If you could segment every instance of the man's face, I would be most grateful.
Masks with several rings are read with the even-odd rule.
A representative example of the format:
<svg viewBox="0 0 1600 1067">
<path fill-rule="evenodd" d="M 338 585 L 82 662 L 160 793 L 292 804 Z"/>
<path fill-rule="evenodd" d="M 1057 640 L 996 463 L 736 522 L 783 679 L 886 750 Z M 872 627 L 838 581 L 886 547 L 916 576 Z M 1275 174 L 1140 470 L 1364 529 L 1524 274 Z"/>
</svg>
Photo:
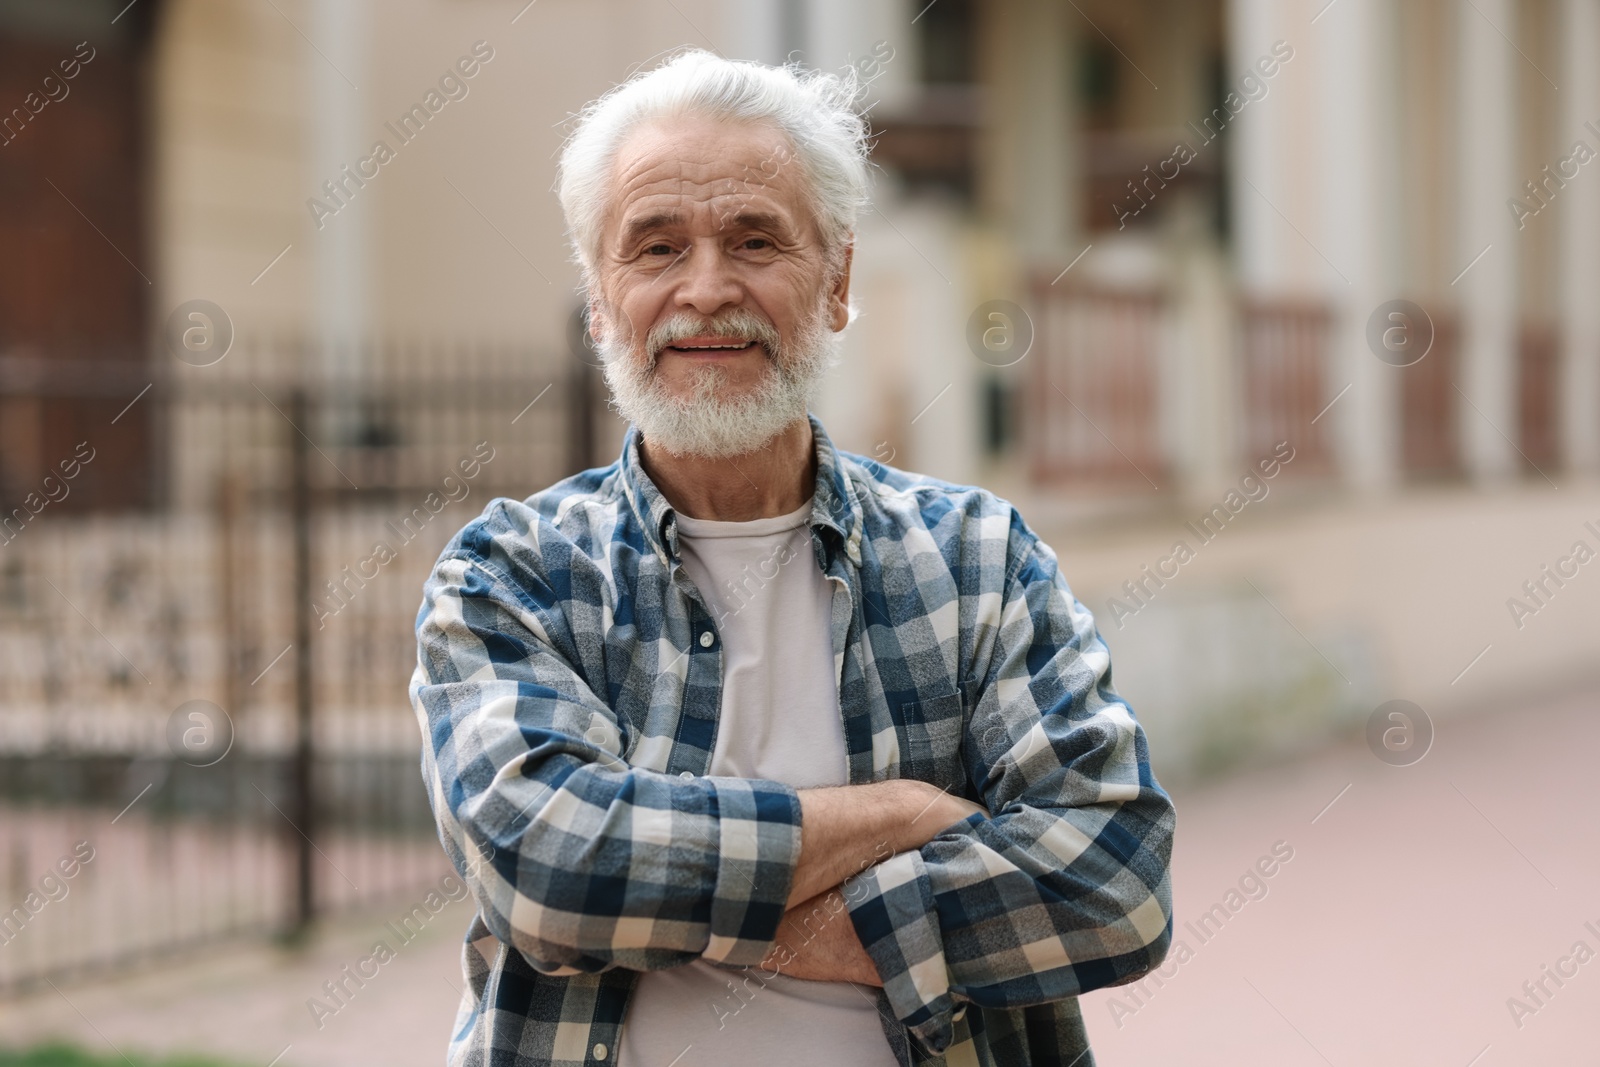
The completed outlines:
<svg viewBox="0 0 1600 1067">
<path fill-rule="evenodd" d="M 612 175 L 610 210 L 604 220 L 591 313 L 610 385 L 624 416 L 638 424 L 647 441 L 672 453 L 732 456 L 758 447 L 804 412 L 834 352 L 834 334 L 848 322 L 848 249 L 837 277 L 830 278 L 822 240 L 787 136 L 767 124 L 730 123 L 688 116 L 641 125 L 619 147 Z"/>
</svg>

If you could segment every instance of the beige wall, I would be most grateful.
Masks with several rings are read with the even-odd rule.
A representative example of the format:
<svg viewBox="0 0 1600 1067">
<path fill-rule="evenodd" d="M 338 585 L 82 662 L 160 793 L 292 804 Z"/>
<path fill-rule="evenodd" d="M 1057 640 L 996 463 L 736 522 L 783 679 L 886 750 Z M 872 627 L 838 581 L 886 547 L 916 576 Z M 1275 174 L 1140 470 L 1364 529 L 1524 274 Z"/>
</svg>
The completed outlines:
<svg viewBox="0 0 1600 1067">
<path fill-rule="evenodd" d="M 316 0 L 264 5 L 237 0 L 174 0 L 163 27 L 157 60 L 156 232 L 162 266 L 162 308 L 200 296 L 224 306 L 240 330 L 309 326 L 317 320 L 318 262 L 343 226 L 364 228 L 368 302 L 364 320 L 385 333 L 514 338 L 564 345 L 564 325 L 575 299 L 576 274 L 567 262 L 560 211 L 551 186 L 565 118 L 642 62 L 682 43 L 706 43 L 695 27 L 725 27 L 716 46 L 728 50 L 740 26 L 718 15 L 720 0 L 680 0 L 674 7 L 644 0 L 541 0 L 516 19 L 521 2 L 443 2 L 439 0 L 367 0 L 358 34 L 366 60 L 351 89 L 301 34 L 316 37 Z M 318 167 L 317 129 L 344 108 L 351 133 L 331 158 L 355 165 L 380 138 L 396 153 L 319 231 L 307 203 L 335 173 Z M 418 103 L 455 61 L 481 40 L 494 50 L 461 99 L 448 102 L 413 142 L 403 144 L 384 126 Z M 257 282 L 256 277 L 286 245 L 290 250 Z"/>
<path fill-rule="evenodd" d="M 162 309 L 199 297 L 227 310 L 240 336 L 286 328 L 326 334 L 331 327 L 400 338 L 509 339 L 564 352 L 568 319 L 578 300 L 553 184 L 556 158 L 571 114 L 642 65 L 685 43 L 768 59 L 782 55 L 772 4 L 754 0 L 581 0 L 479 0 L 351 0 L 357 13 L 342 37 L 330 27 L 322 0 L 281 0 L 277 7 L 241 0 L 174 0 L 164 26 L 157 59 L 157 225 Z M 903 358 L 854 328 L 822 412 L 845 446 L 866 451 L 896 433 L 882 414 L 913 403 L 908 418 L 947 380 L 956 385 L 940 402 L 942 432 L 925 433 L 935 414 L 903 430 L 922 458 L 955 477 L 967 469 L 976 435 L 962 339 L 966 310 L 972 303 L 946 211 L 922 208 L 889 226 L 864 224 L 857 295 L 868 308 L 877 334 L 904 335 Z M 901 35 L 879 89 L 903 94 L 916 64 L 908 20 L 892 17 L 905 5 L 893 0 L 856 12 L 837 4 L 818 8 L 809 31 L 810 53 L 843 61 L 866 55 L 898 25 Z M 460 99 L 448 101 L 409 144 L 388 129 L 480 40 L 493 50 Z M 381 139 L 395 152 L 319 229 L 308 205 L 344 163 L 354 168 Z M 931 392 L 918 385 L 930 360 L 945 370 Z M 242 344 L 229 358 L 235 374 L 253 357 Z M 947 264 L 937 278 L 927 259 Z M 934 326 L 951 342 L 939 349 Z"/>
<path fill-rule="evenodd" d="M 305 309 L 304 258 L 286 256 L 269 279 L 252 288 L 249 282 L 290 241 L 305 245 L 302 216 L 304 81 L 301 41 L 269 5 L 181 0 L 168 5 L 154 55 L 153 240 L 157 255 L 158 319 L 185 299 L 206 298 L 223 305 L 240 325 L 294 321 Z"/>
</svg>

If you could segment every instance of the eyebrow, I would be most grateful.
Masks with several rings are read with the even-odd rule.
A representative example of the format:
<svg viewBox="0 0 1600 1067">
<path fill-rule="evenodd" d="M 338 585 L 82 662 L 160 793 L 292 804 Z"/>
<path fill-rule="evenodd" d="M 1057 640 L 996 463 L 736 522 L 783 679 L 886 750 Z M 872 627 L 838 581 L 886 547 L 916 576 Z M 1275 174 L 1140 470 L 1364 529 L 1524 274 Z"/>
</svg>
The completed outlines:
<svg viewBox="0 0 1600 1067">
<path fill-rule="evenodd" d="M 634 219 L 626 225 L 621 235 L 620 242 L 623 248 L 631 246 L 646 234 L 654 230 L 682 224 L 682 214 L 675 212 L 657 212 Z"/>
<path fill-rule="evenodd" d="M 733 216 L 732 222 L 735 227 L 749 229 L 766 229 L 787 236 L 789 232 L 788 222 L 778 214 L 769 212 L 741 211 Z"/>
</svg>

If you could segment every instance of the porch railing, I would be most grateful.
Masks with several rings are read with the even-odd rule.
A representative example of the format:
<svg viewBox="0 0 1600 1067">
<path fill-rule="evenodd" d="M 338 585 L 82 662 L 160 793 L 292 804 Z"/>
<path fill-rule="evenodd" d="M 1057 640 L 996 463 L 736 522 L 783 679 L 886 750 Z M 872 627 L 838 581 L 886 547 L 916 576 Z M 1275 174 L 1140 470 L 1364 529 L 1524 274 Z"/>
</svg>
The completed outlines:
<svg viewBox="0 0 1600 1067">
<path fill-rule="evenodd" d="M 1030 380 L 1029 458 L 1035 479 L 1139 488 L 1162 479 L 1165 465 L 1160 442 L 1158 388 L 1163 302 L 1159 292 L 1041 282 L 1035 285 L 1035 337 Z"/>
<path fill-rule="evenodd" d="M 1327 308 L 1317 302 L 1252 299 L 1241 300 L 1237 317 L 1240 395 L 1238 444 L 1244 456 L 1269 456 L 1279 442 L 1288 441 L 1295 448 L 1294 477 L 1329 473 L 1333 466 L 1330 425 L 1320 417 L 1336 394 L 1328 386 L 1329 349 L 1332 318 Z"/>
</svg>

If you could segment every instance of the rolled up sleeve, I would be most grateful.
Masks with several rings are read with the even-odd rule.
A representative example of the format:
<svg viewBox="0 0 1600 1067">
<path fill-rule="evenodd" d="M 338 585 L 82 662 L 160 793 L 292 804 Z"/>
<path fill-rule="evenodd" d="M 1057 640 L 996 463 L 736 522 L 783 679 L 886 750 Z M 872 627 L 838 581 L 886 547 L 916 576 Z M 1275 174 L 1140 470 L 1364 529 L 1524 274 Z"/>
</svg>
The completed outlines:
<svg viewBox="0 0 1600 1067">
<path fill-rule="evenodd" d="M 630 766 L 624 759 L 628 729 L 557 648 L 570 644 L 554 592 L 535 575 L 513 582 L 484 531 L 469 527 L 447 547 L 426 584 L 416 626 L 420 656 L 409 690 L 423 740 L 421 767 L 442 845 L 474 896 L 486 927 L 543 973 L 564 975 L 623 967 L 646 971 L 701 959 L 735 965 L 759 963 L 782 921 L 800 850 L 800 809 L 796 790 L 779 782 L 715 777 L 682 778 Z"/>
<path fill-rule="evenodd" d="M 966 1003 L 1008 1010 L 1061 1000 L 1097 988 L 1135 980 L 1163 961 L 1172 937 L 1169 864 L 1176 813 L 1152 774 L 1144 731 L 1112 686 L 1110 656 L 1088 609 L 1074 598 L 1049 547 L 1038 541 L 1013 511 L 1009 576 L 988 624 L 989 653 L 962 743 L 965 770 L 992 814 L 954 825 L 918 851 L 899 854 L 853 878 L 844 892 L 855 928 L 879 972 L 892 1010 L 926 1049 L 940 1053 L 953 1039 L 952 1016 Z"/>
</svg>

